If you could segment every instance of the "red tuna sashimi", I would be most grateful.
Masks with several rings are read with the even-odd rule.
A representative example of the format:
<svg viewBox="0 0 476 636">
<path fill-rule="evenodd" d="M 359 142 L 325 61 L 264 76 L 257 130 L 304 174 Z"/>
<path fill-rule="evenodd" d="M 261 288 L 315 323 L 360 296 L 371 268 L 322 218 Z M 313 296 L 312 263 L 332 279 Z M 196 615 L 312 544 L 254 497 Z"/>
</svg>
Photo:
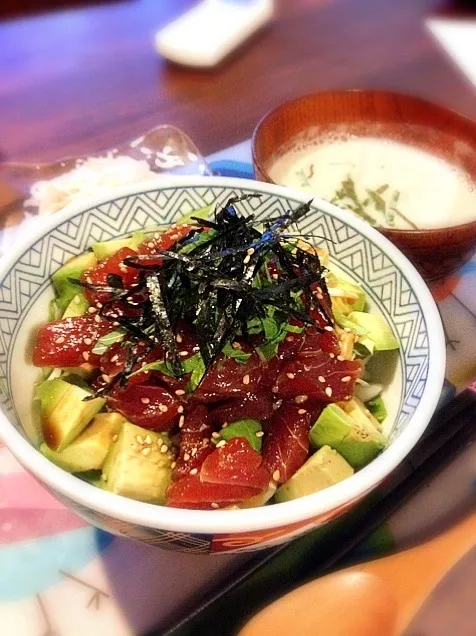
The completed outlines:
<svg viewBox="0 0 476 636">
<path fill-rule="evenodd" d="M 308 433 L 314 420 L 309 411 L 302 406 L 291 404 L 286 404 L 277 411 L 271 421 L 264 439 L 262 454 L 263 462 L 277 483 L 284 483 L 301 467 L 308 457 L 309 449 Z"/>
<path fill-rule="evenodd" d="M 33 352 L 32 358 L 34 366 L 65 367 L 76 367 L 86 363 L 97 365 L 99 361 L 99 356 L 91 352 L 99 338 L 114 330 L 110 322 L 100 318 L 89 315 L 84 316 L 73 317 L 48 323 L 38 330 L 35 346 Z"/>
</svg>

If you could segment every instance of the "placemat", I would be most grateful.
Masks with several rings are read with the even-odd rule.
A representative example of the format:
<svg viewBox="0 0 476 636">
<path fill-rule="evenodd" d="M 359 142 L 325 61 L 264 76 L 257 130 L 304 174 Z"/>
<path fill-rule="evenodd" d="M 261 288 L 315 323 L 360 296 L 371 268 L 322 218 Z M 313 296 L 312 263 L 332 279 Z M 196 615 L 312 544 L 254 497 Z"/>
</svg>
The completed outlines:
<svg viewBox="0 0 476 636">
<path fill-rule="evenodd" d="M 88 525 L 54 499 L 22 469 L 7 450 L 0 447 L 0 623 L 2 636 L 119 636 L 140 635 L 165 622 L 170 614 L 187 610 L 195 594 L 246 563 L 247 555 L 203 557 L 165 551 L 112 536 Z M 476 377 L 476 361 L 474 341 L 476 334 L 476 298 L 472 292 L 476 287 L 476 258 L 448 280 L 432 287 L 445 323 L 448 356 L 446 397 L 461 390 Z M 437 485 L 433 484 L 407 506 L 390 520 L 386 532 L 374 536 L 360 549 L 371 553 L 388 545 L 406 542 L 434 524 L 435 520 L 460 501 L 466 501 L 475 483 L 476 447 L 472 447 L 447 470 Z M 247 141 L 209 157 L 208 161 L 216 174 L 251 177 L 250 145 Z M 26 226 L 5 229 L 0 236 L 0 250 L 6 251 Z M 27 223 L 37 223 L 39 219 L 30 219 Z"/>
</svg>

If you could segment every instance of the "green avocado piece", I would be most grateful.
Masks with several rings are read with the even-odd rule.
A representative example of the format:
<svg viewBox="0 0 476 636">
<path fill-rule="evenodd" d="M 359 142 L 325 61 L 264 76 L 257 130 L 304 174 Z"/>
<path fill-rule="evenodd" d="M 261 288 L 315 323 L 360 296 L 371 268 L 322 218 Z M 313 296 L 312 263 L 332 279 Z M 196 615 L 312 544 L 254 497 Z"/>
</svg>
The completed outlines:
<svg viewBox="0 0 476 636">
<path fill-rule="evenodd" d="M 164 504 L 166 491 L 172 480 L 172 470 L 171 465 L 174 460 L 174 455 L 170 448 L 170 441 L 166 433 L 158 433 L 147 430 L 125 421 L 120 428 L 117 440 L 113 442 L 103 465 L 102 480 L 102 487 L 110 492 L 137 500 L 159 504 Z M 169 449 L 164 452 L 166 446 Z"/>
<path fill-rule="evenodd" d="M 92 252 L 87 252 L 79 256 L 73 258 L 68 261 L 52 275 L 52 281 L 57 294 L 56 305 L 61 313 L 65 310 L 74 296 L 78 294 L 79 287 L 73 283 L 70 282 L 69 278 L 77 279 L 87 270 L 97 265 L 97 260 L 95 256 Z"/>
<path fill-rule="evenodd" d="M 328 446 L 324 446 L 313 454 L 289 480 L 278 489 L 275 495 L 275 501 L 279 503 L 288 501 L 317 492 L 335 484 L 353 475 L 355 471 L 340 454 Z"/>
<path fill-rule="evenodd" d="M 228 440 L 237 437 L 245 438 L 250 444 L 253 449 L 259 452 L 261 451 L 262 443 L 262 435 L 256 435 L 262 432 L 262 428 L 260 422 L 254 419 L 243 419 L 234 422 L 223 428 L 219 431 L 221 439 Z"/>
<path fill-rule="evenodd" d="M 382 423 L 386 418 L 388 413 L 383 399 L 380 393 L 379 395 L 366 402 L 366 406 L 379 423 Z"/>
<path fill-rule="evenodd" d="M 55 378 L 41 383 L 36 390 L 37 396 L 40 400 L 40 417 L 43 439 L 50 449 L 57 451 L 62 451 L 79 435 L 92 419 L 104 406 L 105 400 L 100 397 L 83 402 L 83 398 L 90 396 L 90 391 L 78 386 L 69 383 L 59 378 Z"/>
<path fill-rule="evenodd" d="M 89 303 L 83 294 L 79 291 L 77 291 L 76 295 L 72 297 L 63 314 L 62 318 L 76 317 L 84 315 L 89 307 Z"/>
<path fill-rule="evenodd" d="M 309 439 L 313 447 L 316 448 L 327 445 L 333 448 L 337 448 L 347 434 L 351 431 L 354 424 L 351 418 L 336 404 L 330 404 L 324 408 L 318 419 L 312 427 L 309 433 Z"/>
<path fill-rule="evenodd" d="M 176 222 L 175 220 L 176 225 L 194 224 L 192 217 L 196 217 L 202 219 L 207 219 L 210 215 L 213 209 L 214 205 L 209 205 L 193 210 L 189 213 L 180 217 Z"/>
<path fill-rule="evenodd" d="M 399 344 L 392 332 L 391 328 L 383 316 L 364 312 L 353 311 L 349 314 L 348 319 L 360 327 L 366 330 L 365 338 L 370 340 L 374 343 L 376 351 L 399 349 Z"/>
<path fill-rule="evenodd" d="M 336 283 L 329 288 L 331 294 L 332 306 L 333 311 L 345 315 L 347 315 L 353 311 L 364 311 L 366 304 L 366 293 L 360 286 L 335 276 Z M 338 296 L 334 295 L 333 291 L 342 294 Z"/>
<path fill-rule="evenodd" d="M 118 250 L 126 247 L 131 249 L 137 251 L 139 245 L 146 240 L 146 236 L 143 232 L 137 231 L 131 237 L 123 239 L 116 239 L 102 242 L 98 242 L 92 245 L 92 249 L 96 258 L 100 261 L 104 260 L 115 254 Z"/>
<path fill-rule="evenodd" d="M 113 440 L 125 418 L 117 413 L 112 412 L 108 413 L 98 413 L 91 422 L 74 441 L 63 450 L 59 452 L 52 450 L 44 443 L 40 446 L 40 451 L 50 460 L 63 469 L 69 472 L 83 472 L 101 469 Z"/>
<path fill-rule="evenodd" d="M 373 427 L 364 427 L 356 424 L 339 445 L 338 448 L 339 453 L 356 469 L 360 469 L 369 463 L 385 448 L 387 441 L 385 436 Z"/>
<path fill-rule="evenodd" d="M 328 405 L 323 411 L 309 433 L 310 442 L 315 447 L 327 445 L 336 450 L 343 456 L 352 467 L 357 469 L 364 466 L 377 456 L 385 446 L 387 441 L 385 436 L 381 433 L 370 418 L 366 415 L 364 406 L 358 405 L 356 400 L 350 400 L 350 404 L 344 403 Z"/>
<path fill-rule="evenodd" d="M 351 417 L 353 421 L 358 423 L 365 428 L 370 424 L 371 425 L 378 430 L 380 430 L 380 423 L 373 415 L 363 402 L 356 397 L 346 402 L 340 402 L 339 405 L 345 413 Z"/>
</svg>

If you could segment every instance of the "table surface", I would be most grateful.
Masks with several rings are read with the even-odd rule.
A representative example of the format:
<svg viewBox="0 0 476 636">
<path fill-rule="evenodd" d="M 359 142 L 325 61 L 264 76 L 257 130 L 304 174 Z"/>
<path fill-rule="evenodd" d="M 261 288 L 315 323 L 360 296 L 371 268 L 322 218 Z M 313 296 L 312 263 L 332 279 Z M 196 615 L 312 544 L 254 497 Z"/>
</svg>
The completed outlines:
<svg viewBox="0 0 476 636">
<path fill-rule="evenodd" d="M 193 71 L 166 63 L 153 49 L 154 31 L 193 4 L 190 0 L 124 0 L 120 2 L 96 5 L 0 22 L 0 152 L 6 159 L 38 161 L 97 151 L 115 145 L 161 123 L 176 124 L 188 133 L 205 155 L 250 137 L 256 122 L 272 107 L 297 95 L 318 90 L 363 87 L 391 89 L 420 95 L 476 117 L 476 102 L 473 91 L 425 28 L 425 19 L 449 8 L 448 2 L 436 0 L 276 0 L 276 16 L 271 26 L 255 37 L 251 44 L 213 71 Z"/>
</svg>

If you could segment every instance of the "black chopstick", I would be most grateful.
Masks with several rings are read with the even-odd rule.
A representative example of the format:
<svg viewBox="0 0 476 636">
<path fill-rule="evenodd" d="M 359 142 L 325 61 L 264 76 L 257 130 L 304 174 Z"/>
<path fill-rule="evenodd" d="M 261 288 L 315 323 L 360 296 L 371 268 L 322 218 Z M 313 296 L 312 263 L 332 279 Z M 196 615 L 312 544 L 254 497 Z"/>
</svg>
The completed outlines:
<svg viewBox="0 0 476 636">
<path fill-rule="evenodd" d="M 359 510 L 352 512 L 354 523 L 347 523 L 344 517 L 342 529 L 336 532 L 332 544 L 326 543 L 326 555 L 319 554 L 318 540 L 315 553 L 311 547 L 304 563 L 296 571 L 288 572 L 277 581 L 269 580 L 269 591 L 266 596 L 260 595 L 251 611 L 255 612 L 275 598 L 304 583 L 306 579 L 324 574 L 333 568 L 367 536 L 405 503 L 411 496 L 455 458 L 472 440 L 476 440 L 476 394 L 467 390 L 440 408 L 433 418 L 426 433 L 407 458 L 393 474 L 387 491 L 383 492 L 379 500 L 359 514 Z M 288 548 L 290 543 L 259 554 L 238 573 L 221 583 L 204 598 L 198 601 L 196 607 L 184 617 L 172 617 L 166 625 L 148 635 L 152 636 L 202 636 L 203 631 L 199 624 L 206 616 L 206 612 L 227 595 L 235 593 L 254 574 Z M 221 613 L 220 625 L 214 625 L 214 636 L 229 636 L 235 632 L 240 622 L 249 619 L 249 615 L 237 617 L 235 612 Z"/>
</svg>

